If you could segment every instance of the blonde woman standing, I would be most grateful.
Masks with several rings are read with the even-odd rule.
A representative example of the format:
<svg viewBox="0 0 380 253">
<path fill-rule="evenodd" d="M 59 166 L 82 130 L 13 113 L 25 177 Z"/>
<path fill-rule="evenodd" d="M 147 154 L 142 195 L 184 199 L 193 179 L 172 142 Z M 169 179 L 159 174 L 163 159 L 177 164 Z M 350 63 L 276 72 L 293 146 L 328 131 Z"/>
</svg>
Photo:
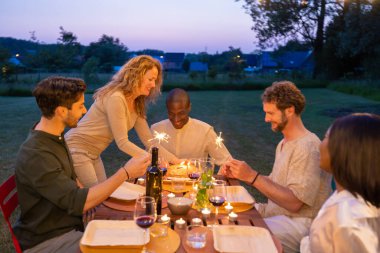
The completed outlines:
<svg viewBox="0 0 380 253">
<path fill-rule="evenodd" d="M 130 141 L 128 137 L 128 131 L 134 128 L 143 144 L 148 149 L 151 144 L 149 141 L 153 137 L 146 120 L 146 104 L 153 101 L 160 93 L 160 89 L 162 85 L 162 67 L 158 60 L 146 55 L 142 55 L 133 58 L 126 63 L 112 78 L 110 82 L 96 91 L 93 97 L 95 101 L 87 113 L 81 120 L 76 128 L 72 128 L 65 136 L 68 145 L 74 162 L 74 168 L 79 180 L 85 187 L 89 187 L 105 180 L 106 176 L 105 170 L 100 155 L 110 144 L 114 140 L 121 151 L 133 157 L 147 153 L 142 149 Z M 160 147 L 160 156 L 166 160 L 173 163 L 178 163 L 177 157 Z"/>
</svg>

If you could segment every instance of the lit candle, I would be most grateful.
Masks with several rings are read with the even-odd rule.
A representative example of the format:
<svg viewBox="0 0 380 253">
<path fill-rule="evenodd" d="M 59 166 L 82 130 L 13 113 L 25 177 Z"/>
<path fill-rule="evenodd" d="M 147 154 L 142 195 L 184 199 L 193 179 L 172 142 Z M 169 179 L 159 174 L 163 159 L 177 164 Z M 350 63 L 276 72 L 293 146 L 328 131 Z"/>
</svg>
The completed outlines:
<svg viewBox="0 0 380 253">
<path fill-rule="evenodd" d="M 184 229 L 185 227 L 185 223 L 186 225 L 185 219 L 184 221 L 181 217 L 180 219 L 177 219 L 176 222 L 176 227 L 179 229 Z"/>
<path fill-rule="evenodd" d="M 192 221 L 192 225 L 202 225 L 202 220 L 199 218 L 193 218 Z"/>
<path fill-rule="evenodd" d="M 143 185 L 145 183 L 145 179 L 143 178 L 138 178 L 137 182 L 139 185 Z"/>
<path fill-rule="evenodd" d="M 228 217 L 229 215 L 229 220 L 233 222 L 237 220 L 238 215 L 236 213 L 232 212 L 230 213 L 229 213 Z"/>
<path fill-rule="evenodd" d="M 166 196 L 169 198 L 174 198 L 175 196 L 175 194 L 174 193 L 170 193 Z"/>
<path fill-rule="evenodd" d="M 166 223 L 166 222 L 170 221 L 170 217 L 169 216 L 168 217 L 166 213 L 165 216 L 164 214 L 161 218 L 161 221 Z"/>
<path fill-rule="evenodd" d="M 204 219 L 207 219 L 210 215 L 211 211 L 209 210 L 211 209 L 206 208 L 202 209 L 201 213 L 202 213 Z"/>
<path fill-rule="evenodd" d="M 231 213 L 232 209 L 233 211 L 233 206 L 230 205 L 230 203 L 229 201 L 225 207 L 224 207 L 227 213 L 227 214 Z"/>
</svg>

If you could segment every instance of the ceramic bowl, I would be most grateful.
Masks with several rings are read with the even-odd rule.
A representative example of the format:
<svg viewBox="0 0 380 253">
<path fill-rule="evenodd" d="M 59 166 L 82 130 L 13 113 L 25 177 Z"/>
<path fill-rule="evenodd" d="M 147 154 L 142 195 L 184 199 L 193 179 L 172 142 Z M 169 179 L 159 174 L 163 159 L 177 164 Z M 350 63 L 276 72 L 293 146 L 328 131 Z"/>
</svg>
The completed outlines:
<svg viewBox="0 0 380 253">
<path fill-rule="evenodd" d="M 168 201 L 168 206 L 172 214 L 177 215 L 186 215 L 190 209 L 192 205 L 193 201 L 189 198 L 183 197 L 176 197 L 172 198 L 169 198 Z"/>
</svg>

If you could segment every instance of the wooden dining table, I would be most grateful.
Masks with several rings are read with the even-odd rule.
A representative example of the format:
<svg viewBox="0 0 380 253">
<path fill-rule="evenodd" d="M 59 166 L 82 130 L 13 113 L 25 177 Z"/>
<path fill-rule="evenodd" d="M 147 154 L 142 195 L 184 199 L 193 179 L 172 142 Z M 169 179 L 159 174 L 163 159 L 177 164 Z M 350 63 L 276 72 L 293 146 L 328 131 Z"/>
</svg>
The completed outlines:
<svg viewBox="0 0 380 253">
<path fill-rule="evenodd" d="M 200 218 L 205 226 L 212 224 L 243 226 L 251 226 L 265 228 L 270 232 L 275 246 L 278 252 L 283 252 L 282 246 L 279 240 L 274 236 L 257 210 L 253 207 L 247 211 L 239 212 L 238 215 L 237 220 L 233 222 L 230 221 L 227 214 L 220 213 L 217 220 L 212 216 L 208 218 L 204 219 L 201 213 L 195 209 L 191 209 L 186 215 L 173 215 L 167 207 L 162 209 L 162 215 L 167 214 L 171 219 L 171 228 L 174 229 L 175 220 L 182 218 L 190 225 L 193 218 Z M 100 204 L 100 205 L 84 214 L 83 219 L 85 225 L 92 220 L 133 220 L 133 211 L 124 211 L 111 208 L 104 204 Z M 214 175 L 215 178 L 225 180 L 227 184 L 233 186 L 240 185 L 240 183 L 237 179 L 226 178 L 220 175 Z M 189 252 L 184 248 L 188 248 L 182 242 L 184 239 L 184 235 L 181 231 L 177 231 L 180 237 L 181 241 L 180 245 L 176 252 L 178 253 Z M 212 246 L 206 252 L 217 252 Z M 204 252 L 199 250 L 195 252 Z"/>
</svg>

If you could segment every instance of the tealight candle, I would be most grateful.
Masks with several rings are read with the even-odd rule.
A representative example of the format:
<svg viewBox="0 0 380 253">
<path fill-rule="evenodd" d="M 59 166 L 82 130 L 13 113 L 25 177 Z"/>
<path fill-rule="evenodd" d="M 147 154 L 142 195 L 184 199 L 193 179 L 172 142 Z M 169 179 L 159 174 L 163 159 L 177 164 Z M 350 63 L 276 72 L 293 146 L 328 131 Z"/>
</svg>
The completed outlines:
<svg viewBox="0 0 380 253">
<path fill-rule="evenodd" d="M 176 195 L 174 193 L 170 193 L 166 196 L 169 198 L 174 198 Z"/>
<path fill-rule="evenodd" d="M 192 225 L 202 225 L 202 220 L 199 218 L 193 218 L 192 221 Z"/>
<path fill-rule="evenodd" d="M 185 219 L 184 221 L 181 217 L 180 219 L 177 219 L 176 222 L 176 227 L 179 229 L 184 229 L 186 225 Z"/>
<path fill-rule="evenodd" d="M 210 215 L 211 211 L 209 210 L 211 209 L 206 208 L 202 209 L 201 213 L 202 213 L 204 219 L 207 219 Z"/>
<path fill-rule="evenodd" d="M 238 215 L 236 213 L 232 212 L 230 213 L 229 213 L 228 217 L 229 215 L 229 220 L 233 222 L 237 220 Z"/>
<path fill-rule="evenodd" d="M 145 183 L 145 179 L 143 178 L 138 178 L 138 179 L 137 181 L 138 185 L 143 185 Z"/>
<path fill-rule="evenodd" d="M 162 216 L 161 219 L 162 222 L 166 222 L 170 221 L 170 217 L 168 216 L 166 215 L 168 214 L 166 214 Z"/>
<path fill-rule="evenodd" d="M 229 201 L 225 207 L 224 207 L 227 213 L 227 214 L 231 213 L 232 209 L 233 211 L 233 207 L 234 206 L 230 205 Z"/>
</svg>

